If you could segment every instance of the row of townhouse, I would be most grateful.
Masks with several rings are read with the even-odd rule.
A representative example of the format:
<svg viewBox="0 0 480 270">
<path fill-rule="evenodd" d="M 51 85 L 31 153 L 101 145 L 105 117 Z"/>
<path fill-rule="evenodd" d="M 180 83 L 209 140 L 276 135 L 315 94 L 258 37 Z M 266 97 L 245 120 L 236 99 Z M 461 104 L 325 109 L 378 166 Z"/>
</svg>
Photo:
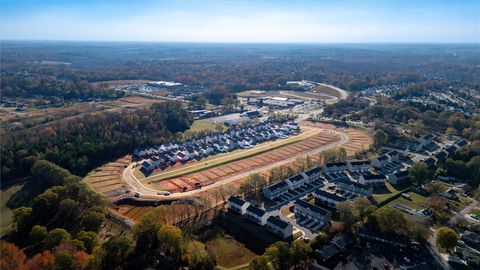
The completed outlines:
<svg viewBox="0 0 480 270">
<path fill-rule="evenodd" d="M 323 165 L 323 172 L 327 173 L 340 172 L 347 172 L 345 171 L 354 172 L 358 172 L 367 171 L 371 169 L 371 162 L 367 160 L 368 161 L 353 161 L 345 162 L 327 163 Z"/>
<path fill-rule="evenodd" d="M 337 187 L 337 189 L 341 191 L 359 196 L 370 197 L 373 191 L 373 187 L 348 180 L 350 179 L 345 179 L 341 178 L 343 179 L 338 179 L 335 183 Z"/>
<path fill-rule="evenodd" d="M 315 203 L 325 205 L 330 207 L 335 208 L 338 203 L 342 202 L 347 200 L 347 199 L 334 193 L 330 192 L 321 189 L 317 189 L 313 194 L 313 195 L 315 199 Z"/>
<path fill-rule="evenodd" d="M 439 163 L 444 161 L 450 156 L 455 153 L 456 150 L 464 146 L 468 145 L 468 141 L 464 139 L 460 139 L 462 140 L 457 141 L 450 145 L 448 145 L 430 154 L 424 161 L 428 166 L 433 167 Z"/>
<path fill-rule="evenodd" d="M 296 175 L 284 180 L 279 182 L 263 188 L 263 193 L 266 198 L 270 200 L 273 200 L 281 196 L 291 190 L 297 189 L 310 181 L 309 177 L 302 173 L 303 174 Z"/>
<path fill-rule="evenodd" d="M 376 158 L 371 161 L 371 165 L 376 168 L 379 169 L 383 168 L 386 165 L 390 163 L 398 161 L 400 158 L 400 154 L 397 150 L 393 150 L 383 154 Z"/>
<path fill-rule="evenodd" d="M 309 221 L 313 221 L 318 224 L 322 226 L 329 223 L 331 216 L 331 212 L 319 206 L 312 204 L 298 198 L 294 203 L 294 212 L 297 219 L 301 218 L 306 219 Z"/>
<path fill-rule="evenodd" d="M 264 227 L 269 231 L 284 239 L 285 239 L 293 235 L 293 225 L 289 222 L 285 221 L 280 218 L 276 216 L 271 215 L 270 213 L 263 209 L 253 205 L 237 196 L 231 196 L 228 200 L 229 209 L 241 215 L 245 215 L 246 218 L 259 225 Z"/>
<path fill-rule="evenodd" d="M 178 162 L 187 162 L 194 159 L 199 160 L 218 153 L 223 153 L 232 151 L 236 149 L 244 149 L 252 147 L 256 144 L 281 138 L 286 138 L 291 134 L 299 131 L 299 126 L 293 123 L 288 123 L 281 126 L 273 122 L 263 122 L 257 124 L 251 125 L 238 130 L 232 129 L 222 133 L 214 133 L 201 138 L 192 139 L 179 143 L 170 143 L 158 146 L 142 149 L 137 149 L 133 152 L 136 157 L 144 159 L 142 166 L 143 171 L 150 172 L 156 168 L 163 169 Z"/>
</svg>

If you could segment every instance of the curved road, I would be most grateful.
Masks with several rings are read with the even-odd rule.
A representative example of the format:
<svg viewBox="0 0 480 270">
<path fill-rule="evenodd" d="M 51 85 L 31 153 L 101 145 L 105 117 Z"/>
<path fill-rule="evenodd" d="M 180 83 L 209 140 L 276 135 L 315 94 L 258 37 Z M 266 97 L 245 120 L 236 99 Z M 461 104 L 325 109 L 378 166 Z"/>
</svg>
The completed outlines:
<svg viewBox="0 0 480 270">
<path fill-rule="evenodd" d="M 167 196 L 163 195 L 159 195 L 166 191 L 157 190 L 150 188 L 140 183 L 133 174 L 133 164 L 129 165 L 124 171 L 122 175 L 123 180 L 133 188 L 133 192 L 137 192 L 141 198 L 156 199 L 176 199 L 188 197 L 212 188 L 220 186 L 246 177 L 253 173 L 258 173 L 289 163 L 294 162 L 298 157 L 315 154 L 325 150 L 333 148 L 346 143 L 348 141 L 348 137 L 345 133 L 338 131 L 326 129 L 318 129 L 321 131 L 325 131 L 333 133 L 340 136 L 340 140 L 332 143 L 294 156 L 268 165 L 259 167 L 253 170 L 231 176 L 201 188 L 180 193 L 173 193 Z"/>
</svg>

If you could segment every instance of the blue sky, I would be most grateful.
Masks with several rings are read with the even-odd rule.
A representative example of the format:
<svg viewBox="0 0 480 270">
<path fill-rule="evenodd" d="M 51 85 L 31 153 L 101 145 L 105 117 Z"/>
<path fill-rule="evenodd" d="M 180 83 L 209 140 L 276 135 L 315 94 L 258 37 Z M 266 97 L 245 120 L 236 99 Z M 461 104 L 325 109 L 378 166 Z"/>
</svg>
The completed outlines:
<svg viewBox="0 0 480 270">
<path fill-rule="evenodd" d="M 0 39 L 62 40 L 128 41 L 207 42 L 289 42 L 308 43 L 421 42 L 446 43 L 467 42 L 480 42 L 480 0 L 388 0 L 312 1 L 237 1 L 233 0 L 221 1 L 174 1 L 134 0 L 130 1 L 116 0 L 0 0 Z"/>
</svg>

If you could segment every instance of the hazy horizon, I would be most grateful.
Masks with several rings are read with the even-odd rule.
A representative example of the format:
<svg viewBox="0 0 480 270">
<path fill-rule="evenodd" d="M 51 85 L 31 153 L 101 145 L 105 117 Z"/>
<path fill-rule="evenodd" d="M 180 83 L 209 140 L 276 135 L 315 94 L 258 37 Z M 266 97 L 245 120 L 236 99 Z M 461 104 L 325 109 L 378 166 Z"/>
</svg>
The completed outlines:
<svg viewBox="0 0 480 270">
<path fill-rule="evenodd" d="M 477 0 L 457 1 L 432 0 L 422 1 L 403 0 L 377 1 L 370 0 L 362 1 L 281 1 L 277 2 L 269 1 L 145 1 L 73 1 L 51 0 L 44 1 L 26 0 L 1 0 L 0 39 L 7 41 L 46 41 L 135 42 L 196 43 L 296 44 L 441 44 L 480 43 L 480 6 Z"/>
</svg>

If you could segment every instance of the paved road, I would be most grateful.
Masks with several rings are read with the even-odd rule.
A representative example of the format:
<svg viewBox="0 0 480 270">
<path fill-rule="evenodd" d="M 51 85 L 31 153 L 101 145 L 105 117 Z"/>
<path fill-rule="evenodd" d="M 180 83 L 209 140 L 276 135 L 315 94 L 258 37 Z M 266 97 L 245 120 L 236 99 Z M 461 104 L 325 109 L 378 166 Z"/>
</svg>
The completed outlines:
<svg viewBox="0 0 480 270">
<path fill-rule="evenodd" d="M 224 179 L 203 187 L 200 189 L 187 191 L 182 193 L 173 193 L 168 196 L 157 194 L 159 193 L 163 194 L 164 191 L 155 190 L 144 185 L 139 181 L 136 178 L 133 174 L 133 164 L 129 165 L 124 171 L 122 176 L 123 180 L 133 188 L 134 192 L 138 192 L 142 198 L 157 199 L 175 199 L 189 197 L 196 194 L 215 187 L 222 186 L 233 181 L 242 179 L 254 173 L 258 173 L 283 165 L 293 162 L 299 157 L 308 155 L 312 155 L 338 146 L 344 144 L 348 141 L 348 137 L 344 132 L 318 128 L 318 130 L 331 132 L 340 136 L 340 140 L 332 143 L 294 156 L 268 165 L 259 167 L 253 170 L 247 171 Z"/>
<path fill-rule="evenodd" d="M 452 269 L 448 262 L 444 260 L 436 246 L 436 230 L 432 228 L 429 229 L 432 231 L 432 235 L 428 238 L 428 244 L 429 244 L 428 248 L 430 252 L 435 259 L 438 265 L 441 265 L 443 269 L 448 269 L 446 270 Z M 478 201 L 474 200 L 473 201 L 473 202 L 462 210 L 462 211 L 455 213 L 453 217 L 444 224 L 444 226 L 450 227 L 460 218 L 464 218 L 464 215 L 470 213 L 470 211 L 477 207 L 480 203 Z"/>
</svg>

